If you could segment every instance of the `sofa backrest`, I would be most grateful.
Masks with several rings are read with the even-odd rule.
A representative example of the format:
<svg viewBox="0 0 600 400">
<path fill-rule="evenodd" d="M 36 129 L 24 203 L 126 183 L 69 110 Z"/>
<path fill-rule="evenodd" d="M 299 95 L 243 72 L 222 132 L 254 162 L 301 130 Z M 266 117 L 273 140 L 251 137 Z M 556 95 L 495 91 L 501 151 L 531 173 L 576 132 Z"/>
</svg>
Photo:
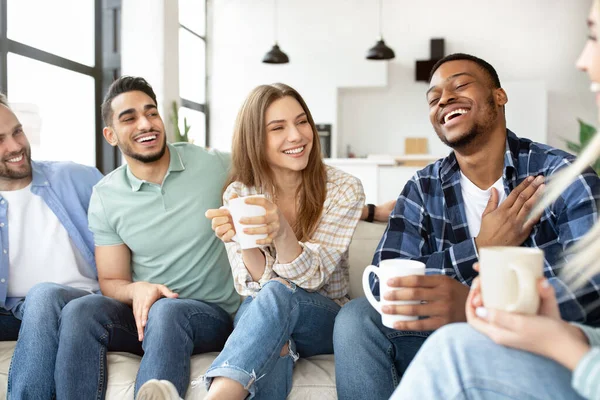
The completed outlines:
<svg viewBox="0 0 600 400">
<path fill-rule="evenodd" d="M 364 296 L 362 284 L 362 277 L 364 269 L 372 262 L 373 256 L 387 225 L 384 223 L 370 223 L 360 220 L 353 236 L 349 249 L 350 282 L 349 295 L 353 298 Z"/>
</svg>

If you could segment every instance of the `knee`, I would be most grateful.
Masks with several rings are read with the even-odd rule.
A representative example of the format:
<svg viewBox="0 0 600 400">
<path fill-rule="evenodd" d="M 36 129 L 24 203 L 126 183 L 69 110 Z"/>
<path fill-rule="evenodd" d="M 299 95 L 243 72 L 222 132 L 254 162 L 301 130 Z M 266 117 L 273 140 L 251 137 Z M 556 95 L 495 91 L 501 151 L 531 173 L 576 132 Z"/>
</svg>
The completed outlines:
<svg viewBox="0 0 600 400">
<path fill-rule="evenodd" d="M 162 326 L 173 326 L 173 324 L 177 324 L 187 320 L 187 316 L 179 306 L 180 301 L 178 299 L 162 298 L 153 303 L 148 313 L 148 326 L 152 325 L 153 327 Z"/>
<path fill-rule="evenodd" d="M 275 278 L 264 284 L 257 296 L 253 301 L 265 302 L 274 302 L 280 305 L 284 304 L 290 301 L 297 289 L 293 284 L 281 278 Z"/>
<path fill-rule="evenodd" d="M 335 320 L 334 331 L 334 344 L 339 345 L 347 344 L 351 345 L 362 338 L 369 338 L 369 330 L 377 329 L 376 319 L 382 319 L 377 312 L 368 302 L 365 298 L 360 298 L 351 301 L 342 307 Z"/>
<path fill-rule="evenodd" d="M 84 326 L 88 326 L 90 322 L 98 320 L 100 316 L 104 316 L 106 309 L 104 301 L 108 299 L 101 295 L 93 294 L 75 299 L 66 304 L 61 313 L 61 327 L 66 326 L 77 326 L 77 330 Z"/>
<path fill-rule="evenodd" d="M 47 316 L 52 314 L 59 313 L 66 302 L 66 293 L 65 288 L 61 285 L 53 283 L 39 283 L 32 287 L 28 292 L 25 298 L 24 309 L 24 314 L 25 318 L 38 314 Z"/>
<path fill-rule="evenodd" d="M 435 331 L 425 342 L 421 350 L 423 353 L 431 352 L 439 357 L 440 353 L 455 354 L 463 354 L 471 351 L 473 344 L 482 338 L 482 335 L 467 323 L 453 323 L 442 327 Z"/>
<path fill-rule="evenodd" d="M 43 304 L 54 303 L 59 300 L 62 299 L 65 289 L 63 286 L 55 283 L 43 282 L 45 283 L 39 283 L 33 286 L 28 292 L 26 296 L 26 302 L 31 303 L 39 303 Z"/>
</svg>

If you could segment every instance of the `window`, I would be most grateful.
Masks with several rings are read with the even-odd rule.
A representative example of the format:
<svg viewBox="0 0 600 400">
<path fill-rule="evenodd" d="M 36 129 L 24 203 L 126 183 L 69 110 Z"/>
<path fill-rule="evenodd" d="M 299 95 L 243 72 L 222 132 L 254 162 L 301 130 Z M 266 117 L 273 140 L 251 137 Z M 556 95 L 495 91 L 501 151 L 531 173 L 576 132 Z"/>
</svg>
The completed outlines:
<svg viewBox="0 0 600 400">
<path fill-rule="evenodd" d="M 8 80 L 10 91 L 9 101 L 24 126 L 24 130 L 30 141 L 33 159 L 41 160 L 72 161 L 93 166 L 96 166 L 95 141 L 94 79 L 93 77 L 15 54 L 8 53 Z M 27 124 L 30 119 L 22 113 L 26 110 L 31 110 L 35 119 L 35 108 L 39 117 L 37 126 Z"/>
<path fill-rule="evenodd" d="M 13 109 L 23 124 L 32 148 L 32 158 L 40 160 L 67 160 L 98 167 L 103 172 L 108 172 L 118 165 L 117 153 L 103 142 L 100 104 L 105 90 L 119 70 L 117 23 L 120 11 L 121 0 L 56 0 L 50 1 L 28 0 L 0 0 L 0 90 L 6 93 Z M 103 62 L 103 55 L 109 58 L 110 70 Z"/>
<path fill-rule="evenodd" d="M 206 0 L 179 0 L 179 21 L 180 25 L 179 34 L 179 89 L 180 97 L 179 120 L 179 130 L 184 133 L 184 118 L 190 128 L 188 136 L 193 143 L 200 146 L 209 146 L 208 123 L 208 112 L 206 88 Z"/>
</svg>

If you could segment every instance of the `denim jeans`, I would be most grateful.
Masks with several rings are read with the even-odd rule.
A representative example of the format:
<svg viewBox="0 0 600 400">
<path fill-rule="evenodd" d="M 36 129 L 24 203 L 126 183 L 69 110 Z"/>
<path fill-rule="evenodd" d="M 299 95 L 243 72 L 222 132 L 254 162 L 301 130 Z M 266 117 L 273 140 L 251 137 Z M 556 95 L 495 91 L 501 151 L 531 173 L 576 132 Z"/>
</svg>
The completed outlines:
<svg viewBox="0 0 600 400">
<path fill-rule="evenodd" d="M 235 328 L 222 351 L 205 374 L 205 381 L 208 389 L 214 377 L 227 377 L 240 383 L 250 394 L 249 398 L 276 400 L 286 398 L 291 389 L 294 362 L 300 357 L 308 357 L 320 354 L 333 354 L 332 336 L 335 317 L 341 308 L 338 304 L 318 293 L 305 291 L 292 283 L 288 285 L 273 279 L 265 284 L 255 298 L 247 298 L 236 315 Z M 279 356 L 286 342 L 290 345 L 289 352 L 283 356 Z"/>
<path fill-rule="evenodd" d="M 412 360 L 431 332 L 405 331 L 400 331 L 388 328 L 382 325 L 381 316 L 370 304 L 366 298 L 358 298 L 345 305 L 336 318 L 334 333 L 335 363 L 337 392 L 339 400 L 361 399 L 388 400 Z"/>
<path fill-rule="evenodd" d="M 60 330 L 60 344 L 56 363 L 62 367 L 56 370 L 55 377 L 58 399 L 103 399 L 106 393 L 107 377 L 107 351 L 122 351 L 141 355 L 142 359 L 136 379 L 134 392 L 136 396 L 141 385 L 151 379 L 163 379 L 171 381 L 177 389 L 180 396 L 184 398 L 190 379 L 190 356 L 194 354 L 221 350 L 233 327 L 231 316 L 217 305 L 196 300 L 161 298 L 150 307 L 142 344 L 138 340 L 136 325 L 131 307 L 114 299 L 94 294 L 71 302 L 64 308 Z"/>
<path fill-rule="evenodd" d="M 52 399 L 55 395 L 55 386 L 54 377 L 57 351 L 59 346 L 59 328 L 61 313 L 67 303 L 75 299 L 90 295 L 89 292 L 53 283 L 40 283 L 30 289 L 21 307 L 16 310 L 15 317 L 22 320 L 15 349 L 11 363 L 8 378 L 7 399 Z M 11 318 L 4 314 L 0 319 L 6 320 Z M 16 326 L 13 320 L 10 324 L 13 330 Z"/>
<path fill-rule="evenodd" d="M 465 323 L 458 323 L 445 326 L 434 333 L 426 342 L 407 371 L 393 396 L 393 400 L 405 399 L 482 400 L 539 400 L 554 399 L 583 400 L 571 386 L 572 373 L 568 369 L 549 359 L 523 351 L 500 346 Z"/>
</svg>

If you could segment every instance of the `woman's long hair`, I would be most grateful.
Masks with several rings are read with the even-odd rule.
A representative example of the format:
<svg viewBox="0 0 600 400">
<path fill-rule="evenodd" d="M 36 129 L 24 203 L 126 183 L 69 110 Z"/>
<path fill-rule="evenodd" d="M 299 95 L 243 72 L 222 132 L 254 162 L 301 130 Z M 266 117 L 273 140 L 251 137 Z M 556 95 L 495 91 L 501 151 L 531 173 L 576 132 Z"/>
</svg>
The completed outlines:
<svg viewBox="0 0 600 400">
<path fill-rule="evenodd" d="M 600 238 L 600 224 L 598 220 L 586 235 L 585 235 L 567 251 L 569 267 L 562 269 L 561 276 L 568 285 L 575 289 L 582 287 L 587 282 L 600 273 L 600 246 L 598 242 Z M 573 164 L 563 169 L 550 177 L 543 199 L 533 208 L 531 215 L 540 215 L 546 207 L 550 206 L 581 173 L 600 157 L 600 134 L 596 134 Z M 598 14 L 596 20 L 600 22 L 600 0 L 593 0 Z"/>
<path fill-rule="evenodd" d="M 266 152 L 266 122 L 265 117 L 267 109 L 274 101 L 288 96 L 294 98 L 301 105 L 313 132 L 313 138 L 312 147 L 307 166 L 302 172 L 302 180 L 296 194 L 299 203 L 295 223 L 292 227 L 299 241 L 308 241 L 316 228 L 321 215 L 326 197 L 326 169 L 321 157 L 321 151 L 320 142 L 312 116 L 304 100 L 296 90 L 282 83 L 277 83 L 270 85 L 261 85 L 252 90 L 239 111 L 235 124 L 232 148 L 232 166 L 227 182 L 226 187 L 233 182 L 237 181 L 248 187 L 254 187 L 261 193 L 269 194 L 275 200 L 278 194 L 274 174 L 267 161 Z"/>
</svg>

